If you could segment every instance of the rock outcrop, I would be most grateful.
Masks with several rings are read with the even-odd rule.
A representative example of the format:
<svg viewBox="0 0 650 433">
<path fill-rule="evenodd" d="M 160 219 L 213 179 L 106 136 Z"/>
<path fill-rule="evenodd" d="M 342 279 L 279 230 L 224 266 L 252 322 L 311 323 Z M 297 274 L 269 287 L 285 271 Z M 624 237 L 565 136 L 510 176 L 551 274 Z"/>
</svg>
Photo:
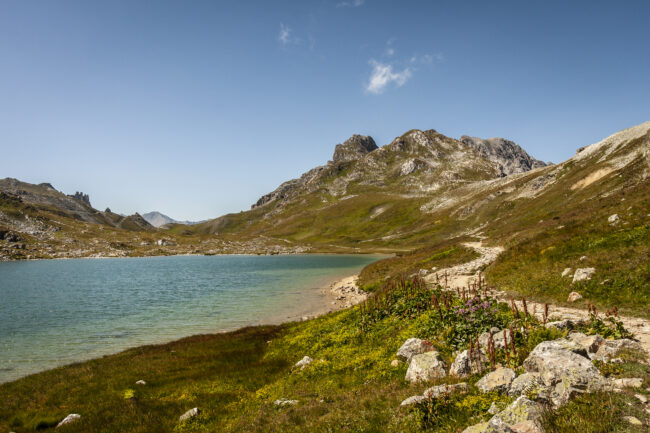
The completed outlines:
<svg viewBox="0 0 650 433">
<path fill-rule="evenodd" d="M 446 366 L 444 362 L 437 351 L 431 351 L 413 356 L 406 373 L 405 380 L 412 383 L 425 382 L 431 381 L 435 379 L 444 377 L 447 375 L 446 370 Z"/>
<path fill-rule="evenodd" d="M 525 172 L 534 169 L 547 166 L 548 164 L 531 157 L 526 151 L 512 141 L 501 138 L 493 138 L 483 139 L 475 137 L 463 136 L 460 139 L 461 142 L 473 148 L 484 157 L 496 163 L 500 171 L 500 175 L 504 177 L 512 174 Z"/>
</svg>

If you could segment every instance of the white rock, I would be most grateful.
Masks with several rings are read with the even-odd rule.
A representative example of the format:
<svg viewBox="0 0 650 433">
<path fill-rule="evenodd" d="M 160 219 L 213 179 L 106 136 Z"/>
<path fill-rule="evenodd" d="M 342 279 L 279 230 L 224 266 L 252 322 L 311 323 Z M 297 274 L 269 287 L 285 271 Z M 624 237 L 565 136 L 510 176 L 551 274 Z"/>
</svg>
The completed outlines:
<svg viewBox="0 0 650 433">
<path fill-rule="evenodd" d="M 509 368 L 500 367 L 486 375 L 477 382 L 476 385 L 483 393 L 492 392 L 490 391 L 506 392 L 509 390 L 510 386 L 516 375 L 515 371 L 513 369 Z"/>
<path fill-rule="evenodd" d="M 485 369 L 485 364 L 488 360 L 482 351 L 478 351 L 473 360 L 470 360 L 468 349 L 457 354 L 457 355 L 449 370 L 449 374 L 460 378 L 483 372 Z"/>
<path fill-rule="evenodd" d="M 143 380 L 139 380 L 134 383 L 137 385 L 146 385 L 146 382 Z"/>
<path fill-rule="evenodd" d="M 402 407 L 411 406 L 423 403 L 428 400 L 426 396 L 416 395 L 418 396 L 413 396 L 409 397 L 401 402 L 400 406 Z"/>
<path fill-rule="evenodd" d="M 578 332 L 574 332 L 568 335 L 568 339 L 578 344 L 584 348 L 588 354 L 597 352 L 601 345 L 605 343 L 605 339 L 597 334 L 588 336 L 583 333 Z"/>
<path fill-rule="evenodd" d="M 580 257 L 579 260 L 580 261 L 584 261 L 588 259 L 589 258 L 585 255 L 584 255 Z"/>
<path fill-rule="evenodd" d="M 619 222 L 620 218 L 618 215 L 619 214 L 612 214 L 612 215 L 608 217 L 608 223 L 613 224 L 617 224 L 615 223 Z"/>
<path fill-rule="evenodd" d="M 437 378 L 441 378 L 446 376 L 445 365 L 440 357 L 438 352 L 434 351 L 428 352 L 416 355 L 412 358 L 406 374 L 405 380 L 412 383 L 430 381 Z"/>
<path fill-rule="evenodd" d="M 614 387 L 621 388 L 629 387 L 632 388 L 641 388 L 643 384 L 643 379 L 639 378 L 621 378 L 619 379 L 615 379 L 611 380 Z"/>
<path fill-rule="evenodd" d="M 68 415 L 61 421 L 57 424 L 56 428 L 75 422 L 81 419 L 81 415 L 72 413 Z"/>
<path fill-rule="evenodd" d="M 578 281 L 590 280 L 592 276 L 596 271 L 596 269 L 592 267 L 593 268 L 579 268 L 575 271 L 572 283 L 580 282 Z"/>
<path fill-rule="evenodd" d="M 568 276 L 572 272 L 572 268 L 565 268 L 562 273 L 561 276 L 564 277 Z"/>
<path fill-rule="evenodd" d="M 189 410 L 179 417 L 179 421 L 183 422 L 199 415 L 200 411 L 199 409 L 195 407 Z"/>
<path fill-rule="evenodd" d="M 397 352 L 397 356 L 405 360 L 406 362 L 410 362 L 412 358 L 416 355 L 424 353 L 430 351 L 434 349 L 432 345 L 428 341 L 417 338 L 410 338 L 404 342 Z"/>
<path fill-rule="evenodd" d="M 570 302 L 574 302 L 578 300 L 582 299 L 582 295 L 580 293 L 573 291 L 568 296 L 567 301 Z"/>
<path fill-rule="evenodd" d="M 638 418 L 631 416 L 625 416 L 622 418 L 630 424 L 635 425 L 643 425 L 643 424 Z"/>
<path fill-rule="evenodd" d="M 304 356 L 303 358 L 294 365 L 294 367 L 299 368 L 302 370 L 303 369 L 308 365 L 312 363 L 313 359 L 312 358 L 308 356 Z"/>
<path fill-rule="evenodd" d="M 296 405 L 298 404 L 298 400 L 293 400 L 282 398 L 281 399 L 275 400 L 274 403 L 277 406 L 289 406 Z"/>
<path fill-rule="evenodd" d="M 539 378 L 539 373 L 524 373 L 514 379 L 507 394 L 512 397 L 517 397 L 521 395 L 525 395 L 527 391 L 533 388 L 538 384 Z"/>
<path fill-rule="evenodd" d="M 397 359 L 392 360 L 390 366 L 395 368 L 400 366 L 399 365 L 401 364 L 401 361 Z"/>
<path fill-rule="evenodd" d="M 444 395 L 455 393 L 467 393 L 469 390 L 469 386 L 465 383 L 459 383 L 455 384 L 447 384 L 435 386 L 427 389 L 423 392 L 423 396 L 427 398 L 436 399 Z"/>
<path fill-rule="evenodd" d="M 648 400 L 649 399 L 645 396 L 641 394 L 635 394 L 635 396 L 641 403 L 646 404 L 647 404 Z"/>
</svg>

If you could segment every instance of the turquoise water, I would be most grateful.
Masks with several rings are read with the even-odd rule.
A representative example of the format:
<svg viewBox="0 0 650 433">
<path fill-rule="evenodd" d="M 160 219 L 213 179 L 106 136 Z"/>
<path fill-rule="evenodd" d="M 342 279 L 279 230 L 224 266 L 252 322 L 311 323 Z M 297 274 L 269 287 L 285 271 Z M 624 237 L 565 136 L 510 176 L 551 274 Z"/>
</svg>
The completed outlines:
<svg viewBox="0 0 650 433">
<path fill-rule="evenodd" d="M 137 345 L 164 342 L 193 334 L 218 332 L 256 324 L 281 322 L 329 308 L 331 299 L 320 289 L 336 278 L 358 273 L 365 265 L 377 260 L 378 256 L 332 255 L 298 255 L 294 256 L 186 256 L 143 258 L 55 260 L 0 263 L 0 383 L 50 368 L 116 352 Z"/>
</svg>

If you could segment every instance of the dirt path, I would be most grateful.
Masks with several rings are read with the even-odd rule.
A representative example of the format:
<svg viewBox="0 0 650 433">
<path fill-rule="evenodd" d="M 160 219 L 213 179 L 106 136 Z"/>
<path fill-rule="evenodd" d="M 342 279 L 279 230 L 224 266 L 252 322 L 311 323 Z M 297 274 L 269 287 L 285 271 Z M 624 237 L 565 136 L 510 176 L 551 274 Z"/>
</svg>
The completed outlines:
<svg viewBox="0 0 650 433">
<path fill-rule="evenodd" d="M 453 289 L 466 287 L 478 281 L 479 271 L 482 267 L 494 261 L 503 250 L 503 247 L 484 247 L 481 242 L 464 243 L 464 245 L 473 249 L 482 256 L 470 262 L 439 270 L 426 276 L 425 280 L 429 283 L 433 284 L 439 281 L 444 284 L 446 273 L 447 279 L 447 287 Z M 621 315 L 620 319 L 626 328 L 634 334 L 641 344 L 646 353 L 650 354 L 650 321 L 645 319 Z M 565 307 L 549 304 L 549 317 L 561 319 L 587 319 L 589 315 L 586 310 L 577 308 Z M 528 310 L 541 320 L 544 305 L 533 301 L 527 301 Z M 509 302 L 510 296 L 504 291 L 490 291 L 491 295 L 502 301 Z M 522 301 L 516 301 L 519 309 L 523 310 Z"/>
</svg>

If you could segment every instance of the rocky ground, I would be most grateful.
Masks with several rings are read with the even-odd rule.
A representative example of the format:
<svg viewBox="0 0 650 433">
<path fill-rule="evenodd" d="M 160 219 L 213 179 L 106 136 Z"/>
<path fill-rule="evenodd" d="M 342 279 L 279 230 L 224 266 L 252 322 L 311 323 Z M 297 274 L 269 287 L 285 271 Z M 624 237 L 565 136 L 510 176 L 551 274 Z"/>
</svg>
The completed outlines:
<svg viewBox="0 0 650 433">
<path fill-rule="evenodd" d="M 480 270 L 494 261 L 503 250 L 500 246 L 492 247 L 483 246 L 482 242 L 470 242 L 463 245 L 473 249 L 482 256 L 470 262 L 444 269 L 426 270 L 425 280 L 431 284 L 440 284 L 452 290 L 461 290 L 472 286 L 477 283 L 481 275 Z M 627 329 L 633 333 L 646 353 L 650 353 L 650 321 L 643 318 L 622 316 L 618 318 Z M 566 320 L 581 321 L 589 318 L 589 312 L 583 309 L 548 304 L 548 316 L 556 320 Z M 535 315 L 538 319 L 542 319 L 544 312 L 544 304 L 533 301 L 526 300 L 528 311 Z M 501 301 L 510 302 L 511 296 L 503 291 L 489 289 L 489 294 Z M 523 312 L 523 300 L 513 300 L 519 309 Z M 582 275 L 579 268 L 574 275 Z"/>
</svg>

